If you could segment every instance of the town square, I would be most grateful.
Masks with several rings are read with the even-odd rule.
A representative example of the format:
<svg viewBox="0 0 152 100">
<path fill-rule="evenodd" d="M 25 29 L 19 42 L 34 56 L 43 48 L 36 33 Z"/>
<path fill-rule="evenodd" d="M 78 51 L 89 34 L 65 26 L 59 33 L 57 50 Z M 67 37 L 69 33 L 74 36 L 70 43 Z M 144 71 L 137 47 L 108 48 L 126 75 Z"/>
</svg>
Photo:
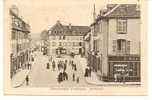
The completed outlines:
<svg viewBox="0 0 152 100">
<path fill-rule="evenodd" d="M 31 18 L 35 15 L 27 11 L 25 15 L 21 13 L 23 8 L 21 9 L 16 5 L 12 5 L 9 9 L 11 37 L 10 69 L 10 73 L 11 85 L 13 88 L 34 87 L 81 87 L 104 86 L 120 86 L 135 85 L 139 86 L 141 81 L 141 53 L 140 27 L 141 23 L 140 8 L 139 0 L 133 4 L 109 4 L 111 3 L 104 4 L 104 7 L 96 6 L 99 4 L 91 3 L 89 10 L 81 9 L 82 12 L 87 13 L 87 10 L 90 15 L 86 17 L 81 13 L 70 11 L 72 12 L 81 18 L 75 18 L 72 22 L 70 19 L 73 19 L 67 15 L 69 14 L 61 15 L 65 12 L 62 11 L 62 5 L 57 4 L 57 6 L 61 6 L 54 13 L 51 17 L 47 17 L 44 19 L 46 23 L 44 26 L 48 26 L 40 29 L 42 30 L 34 33 L 32 29 L 40 24 L 41 17 L 46 14 L 45 10 L 51 6 L 47 5 L 40 9 L 41 15 L 37 16 L 38 21 Z M 26 14 L 32 15 L 30 17 L 34 22 L 26 21 Z M 79 19 L 83 20 L 84 22 L 88 22 L 90 20 L 90 24 L 79 24 Z M 55 23 L 47 23 L 52 19 Z M 67 20 L 64 19 L 60 16 L 65 16 Z M 30 25 L 34 23 L 35 26 Z M 76 9 L 80 9 L 79 7 Z M 58 14 L 58 16 L 54 15 Z"/>
</svg>

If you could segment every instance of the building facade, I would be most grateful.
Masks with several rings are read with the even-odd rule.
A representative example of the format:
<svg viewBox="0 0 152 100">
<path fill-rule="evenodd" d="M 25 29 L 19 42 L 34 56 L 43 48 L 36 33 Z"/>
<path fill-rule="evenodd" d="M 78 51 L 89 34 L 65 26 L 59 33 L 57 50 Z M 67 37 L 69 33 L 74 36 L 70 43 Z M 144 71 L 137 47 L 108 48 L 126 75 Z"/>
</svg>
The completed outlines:
<svg viewBox="0 0 152 100">
<path fill-rule="evenodd" d="M 30 41 L 31 39 L 29 34 L 30 32 L 30 28 L 29 24 L 28 24 L 24 21 L 23 20 L 20 16 L 19 18 L 18 11 L 18 9 L 16 7 L 12 7 L 11 9 L 10 7 L 10 11 L 11 27 L 11 52 L 10 56 L 11 60 L 10 70 L 11 76 L 10 75 L 11 79 L 20 69 L 24 69 L 26 65 L 29 61 L 30 53 Z"/>
<path fill-rule="evenodd" d="M 90 45 L 91 45 L 90 50 L 92 52 L 88 52 L 89 57 L 88 60 L 88 64 L 92 69 L 93 71 L 97 72 L 97 74 L 101 80 L 106 81 L 119 81 L 120 79 L 126 81 L 140 81 L 140 12 L 139 5 L 133 4 L 107 4 L 107 9 L 101 10 L 98 16 L 91 25 Z"/>
<path fill-rule="evenodd" d="M 71 24 L 67 25 L 63 25 L 59 22 L 61 21 L 57 21 L 57 23 L 49 30 L 49 34 L 50 48 L 50 55 L 68 54 L 74 53 L 75 54 L 84 54 L 84 35 L 88 32 L 90 28 L 87 26 L 72 26 Z"/>
</svg>

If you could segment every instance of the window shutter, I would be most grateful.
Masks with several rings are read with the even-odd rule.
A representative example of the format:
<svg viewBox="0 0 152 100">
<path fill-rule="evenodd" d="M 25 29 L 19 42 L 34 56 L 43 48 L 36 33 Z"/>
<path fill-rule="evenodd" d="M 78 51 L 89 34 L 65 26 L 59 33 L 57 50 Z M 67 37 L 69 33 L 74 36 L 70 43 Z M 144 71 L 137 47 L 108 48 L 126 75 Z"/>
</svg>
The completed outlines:
<svg viewBox="0 0 152 100">
<path fill-rule="evenodd" d="M 122 48 L 121 49 L 121 53 L 125 54 L 126 52 L 126 43 L 127 41 L 126 40 L 122 40 L 121 46 Z"/>
<path fill-rule="evenodd" d="M 113 52 L 116 52 L 117 48 L 117 41 L 115 40 L 113 40 Z"/>
<path fill-rule="evenodd" d="M 130 41 L 127 41 L 126 53 L 129 54 L 130 54 Z"/>
</svg>

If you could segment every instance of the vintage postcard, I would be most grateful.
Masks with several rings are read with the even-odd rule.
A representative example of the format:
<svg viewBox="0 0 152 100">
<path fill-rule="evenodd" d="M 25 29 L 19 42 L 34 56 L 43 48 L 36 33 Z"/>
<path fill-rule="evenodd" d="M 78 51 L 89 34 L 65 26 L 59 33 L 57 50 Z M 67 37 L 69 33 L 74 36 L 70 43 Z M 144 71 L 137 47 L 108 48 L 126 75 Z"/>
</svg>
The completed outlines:
<svg viewBox="0 0 152 100">
<path fill-rule="evenodd" d="M 4 60 L 5 65 L 4 68 L 4 94 L 7 95 L 98 95 L 96 96 L 105 95 L 147 95 L 147 69 L 148 71 L 147 64 L 147 0 L 4 0 L 4 28 L 5 32 L 4 34 L 5 42 L 4 49 L 5 53 Z"/>
</svg>

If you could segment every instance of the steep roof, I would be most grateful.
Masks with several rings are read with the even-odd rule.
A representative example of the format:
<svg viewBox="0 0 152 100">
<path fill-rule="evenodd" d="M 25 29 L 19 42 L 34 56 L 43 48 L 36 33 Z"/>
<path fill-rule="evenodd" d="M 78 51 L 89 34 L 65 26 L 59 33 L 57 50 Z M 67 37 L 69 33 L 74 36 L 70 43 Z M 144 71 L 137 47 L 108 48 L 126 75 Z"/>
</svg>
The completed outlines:
<svg viewBox="0 0 152 100">
<path fill-rule="evenodd" d="M 140 10 L 137 10 L 137 6 L 139 5 L 136 4 L 119 4 L 115 6 L 114 5 L 113 9 L 112 9 L 104 15 L 102 16 L 111 18 L 116 17 L 114 18 L 118 17 L 122 17 L 133 18 L 137 18 L 138 17 L 139 19 L 140 15 Z"/>
<path fill-rule="evenodd" d="M 57 23 L 49 30 L 51 31 L 49 35 L 63 35 L 68 36 L 66 35 L 71 36 L 78 36 L 76 35 L 80 36 L 84 36 L 88 31 L 89 33 L 90 27 L 88 26 L 79 26 L 65 25 L 60 24 L 62 23 Z"/>
<path fill-rule="evenodd" d="M 108 18 L 140 18 L 140 9 L 139 5 L 135 4 L 108 4 L 107 7 L 107 9 L 105 9 L 101 10 L 102 14 L 101 12 L 101 16 L 100 14 L 96 19 L 95 22 L 92 23 L 91 26 L 95 24 L 102 19 L 106 18 L 110 19 Z M 138 11 L 137 8 L 137 7 L 139 7 Z"/>
</svg>

